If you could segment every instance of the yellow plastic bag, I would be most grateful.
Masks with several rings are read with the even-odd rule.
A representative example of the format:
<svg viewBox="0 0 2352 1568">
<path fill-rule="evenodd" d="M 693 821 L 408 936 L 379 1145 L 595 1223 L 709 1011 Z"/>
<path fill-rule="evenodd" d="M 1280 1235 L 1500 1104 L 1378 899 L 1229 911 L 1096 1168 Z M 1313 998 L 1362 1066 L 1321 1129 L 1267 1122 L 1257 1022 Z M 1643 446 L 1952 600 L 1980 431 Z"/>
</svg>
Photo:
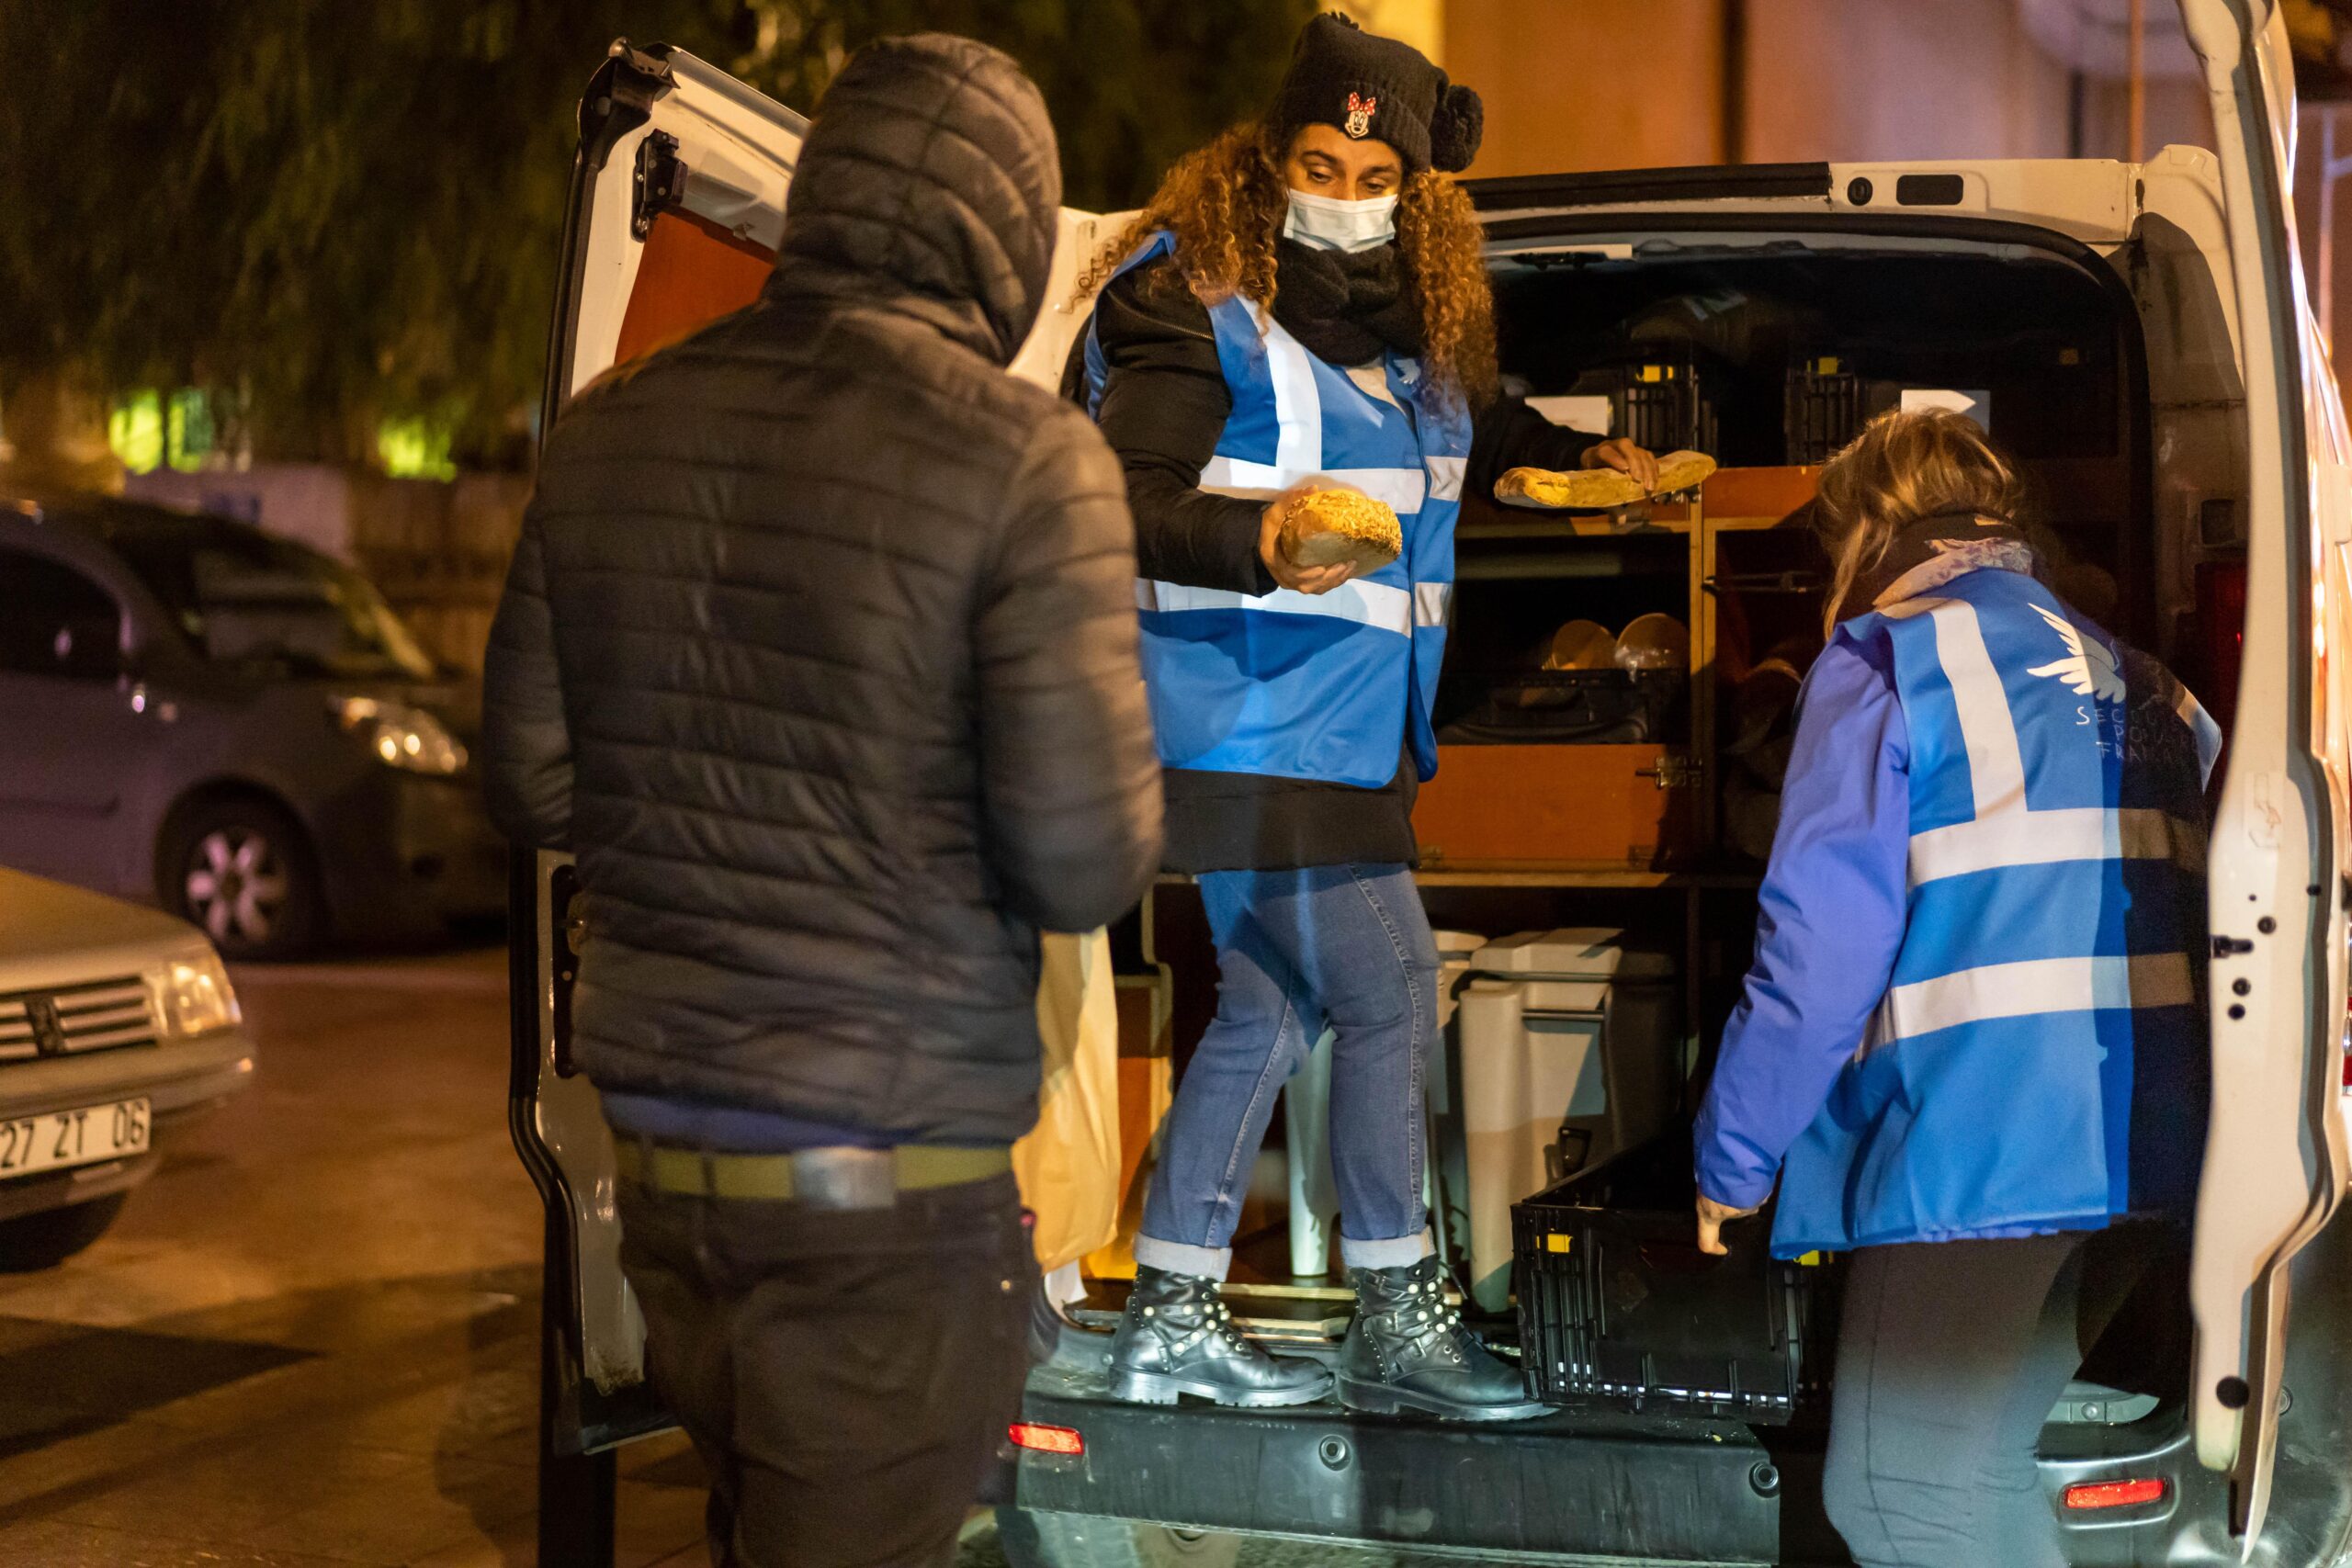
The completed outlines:
<svg viewBox="0 0 2352 1568">
<path fill-rule="evenodd" d="M 1043 935 L 1037 1007 L 1045 1059 L 1039 1118 L 1035 1128 L 1015 1145 L 1012 1156 L 1024 1203 L 1035 1216 L 1034 1241 L 1040 1269 L 1048 1273 L 1112 1242 L 1117 1231 L 1120 1200 L 1118 1013 L 1107 931 Z"/>
</svg>

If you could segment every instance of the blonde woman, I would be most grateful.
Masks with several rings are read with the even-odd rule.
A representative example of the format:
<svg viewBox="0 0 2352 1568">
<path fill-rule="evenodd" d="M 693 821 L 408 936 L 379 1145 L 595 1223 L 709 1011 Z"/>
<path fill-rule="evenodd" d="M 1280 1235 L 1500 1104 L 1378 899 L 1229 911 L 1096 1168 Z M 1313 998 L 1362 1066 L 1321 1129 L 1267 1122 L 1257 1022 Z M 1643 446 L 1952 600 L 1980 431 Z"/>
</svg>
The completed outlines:
<svg viewBox="0 0 2352 1568">
<path fill-rule="evenodd" d="M 1514 400 L 1498 399 L 1491 299 L 1476 213 L 1448 175 L 1468 165 L 1480 136 L 1479 100 L 1411 48 L 1328 15 L 1308 22 L 1265 121 L 1234 130 L 1178 164 L 1134 227 L 1107 248 L 1091 283 L 1109 277 L 1071 380 L 1123 462 L 1136 527 L 1144 670 L 1167 786 L 1169 869 L 1196 874 L 1220 955 L 1220 1008 L 1180 1083 L 1136 1250 L 1139 1278 L 1113 1354 L 1113 1391 L 1131 1399 L 1281 1405 L 1325 1398 L 1335 1381 L 1312 1362 L 1274 1360 L 1233 1331 L 1217 1290 L 1273 1100 L 1328 1022 L 1335 1033 L 1331 1122 L 1343 1254 L 1360 1304 L 1335 1380 L 1340 1399 L 1361 1408 L 1486 1420 L 1537 1414 L 1517 1371 L 1487 1355 L 1444 1304 L 1422 1203 L 1422 1066 L 1435 1025 L 1436 951 L 1411 877 L 1413 792 L 1437 763 L 1430 711 L 1444 646 L 1458 497 L 1512 466 L 1612 466 L 1654 481 L 1650 454 L 1555 427 Z M 1300 486 L 1338 479 L 1390 502 L 1405 527 L 1402 557 L 1373 572 L 1296 564 L 1283 548 L 1283 511 Z"/>
<path fill-rule="evenodd" d="M 2016 524 L 2020 488 L 2010 462 L 1964 417 L 1942 411 L 1881 415 L 1822 474 L 1819 506 L 1836 561 L 1825 651 L 1808 676 L 1745 998 L 1731 1020 L 1696 1134 L 1701 1246 L 1721 1253 L 1720 1225 L 1758 1210 L 1779 1183 L 1772 1251 L 1854 1253 L 1841 1322 L 1826 1489 L 1828 1509 L 1859 1563 L 2041 1568 L 2065 1561 L 2035 1465 L 2035 1438 L 2082 1355 L 2076 1338 L 2097 1311 L 2083 1292 L 2085 1242 L 2100 1232 L 2127 1263 L 2163 1244 L 2163 1227 L 2118 1222 L 2187 1218 L 2205 1128 L 2203 784 L 2220 743 L 2211 722 L 2156 661 L 2120 644 L 2044 586 L 2042 560 Z"/>
</svg>

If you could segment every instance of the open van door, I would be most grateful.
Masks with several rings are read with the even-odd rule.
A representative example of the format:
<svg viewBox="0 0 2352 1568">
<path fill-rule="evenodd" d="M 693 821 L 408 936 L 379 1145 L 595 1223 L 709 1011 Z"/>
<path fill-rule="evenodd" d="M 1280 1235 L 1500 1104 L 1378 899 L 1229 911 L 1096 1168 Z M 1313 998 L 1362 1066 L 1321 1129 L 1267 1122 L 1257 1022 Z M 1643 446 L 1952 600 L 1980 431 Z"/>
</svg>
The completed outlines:
<svg viewBox="0 0 2352 1568">
<path fill-rule="evenodd" d="M 577 392 L 610 367 L 668 344 L 754 300 L 767 277 L 784 231 L 786 197 L 808 121 L 687 52 L 616 41 L 582 97 L 542 411 L 543 431 Z M 569 855 L 525 850 L 516 853 L 510 904 L 513 1054 L 510 1134 L 547 1206 L 540 1488 L 541 1562 L 580 1563 L 610 1562 L 611 1468 L 571 1463 L 671 1424 L 645 1382 L 642 1316 L 620 1270 L 612 1143 L 594 1088 L 573 1069 L 570 1049 L 574 879 Z M 1095 215 L 1064 209 L 1047 304 L 1012 371 L 1051 389 L 1085 313 L 1074 283 L 1097 243 Z"/>
<path fill-rule="evenodd" d="M 2188 37 L 2200 61 L 2216 125 L 2246 401 L 2248 558 L 2242 676 L 2211 855 L 2212 1105 L 2196 1224 L 2191 1293 L 2198 1331 L 2190 1383 L 2195 1439 L 2200 1461 L 2231 1476 L 2232 1527 L 2250 1553 L 2267 1506 L 2278 1434 L 2290 1260 L 2333 1214 L 2346 1182 L 2346 1138 L 2338 1107 L 2346 1018 L 2343 854 L 2346 759 L 2333 751 L 2326 644 L 2343 607 L 2322 596 L 2322 529 L 2342 513 L 2341 462 L 2343 418 L 2310 329 L 2290 197 L 2293 110 L 2291 59 L 2278 0 L 2180 0 Z"/>
</svg>

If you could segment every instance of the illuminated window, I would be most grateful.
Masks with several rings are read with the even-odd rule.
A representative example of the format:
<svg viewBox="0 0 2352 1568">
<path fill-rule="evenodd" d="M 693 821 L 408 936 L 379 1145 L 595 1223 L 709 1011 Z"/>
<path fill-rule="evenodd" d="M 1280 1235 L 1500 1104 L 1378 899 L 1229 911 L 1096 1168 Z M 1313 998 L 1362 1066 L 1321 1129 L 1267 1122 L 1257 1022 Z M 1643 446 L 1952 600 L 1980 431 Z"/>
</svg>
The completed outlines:
<svg viewBox="0 0 2352 1568">
<path fill-rule="evenodd" d="M 448 480 L 456 478 L 457 469 L 450 457 L 451 431 L 447 425 L 421 418 L 382 421 L 378 429 L 378 452 L 387 475 L 393 477 Z"/>
</svg>

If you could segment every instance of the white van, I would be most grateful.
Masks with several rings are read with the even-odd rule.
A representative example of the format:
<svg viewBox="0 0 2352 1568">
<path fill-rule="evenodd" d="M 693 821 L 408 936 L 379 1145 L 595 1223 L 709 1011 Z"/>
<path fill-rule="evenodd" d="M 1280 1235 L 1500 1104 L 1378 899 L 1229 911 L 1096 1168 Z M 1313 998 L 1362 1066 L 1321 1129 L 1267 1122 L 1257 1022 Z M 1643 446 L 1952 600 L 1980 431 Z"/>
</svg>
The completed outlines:
<svg viewBox="0 0 2352 1568">
<path fill-rule="evenodd" d="M 1489 231 L 1508 373 L 1537 393 L 1566 393 L 1597 344 L 1634 339 L 1708 364 L 1726 468 L 1790 465 L 1781 374 L 1793 355 L 1989 399 L 1993 433 L 2019 454 L 2072 557 L 2107 574 L 2114 629 L 2165 657 L 2232 718 L 2211 859 L 2213 1103 L 2187 1289 L 2195 1338 L 2160 1397 L 2110 1400 L 2080 1389 L 2054 1412 L 2042 1446 L 2046 1481 L 2076 1562 L 2344 1562 L 2352 1524 L 2352 1392 L 2338 1343 L 2352 1326 L 2352 1249 L 2328 1224 L 2345 1190 L 2346 773 L 2352 648 L 2352 439 L 2303 291 L 2288 189 L 2295 120 L 2285 27 L 2275 0 L 2179 0 L 2209 88 L 2221 151 L 2166 147 L 2145 163 L 2016 161 L 1698 168 L 1471 182 Z M 1015 1559 L 1067 1565 L 1230 1558 L 1238 1532 L 1588 1562 L 1843 1562 L 1818 1504 L 1819 1427 L 1598 1406 L 1500 1428 L 1363 1417 L 1329 1406 L 1270 1412 L 1113 1404 L 1088 1370 L 1108 1313 L 1075 1311 L 1059 1357 L 1033 1378 L 1003 1537 Z M 617 44 L 585 96 L 550 362 L 548 416 L 597 374 L 752 298 L 777 241 L 804 119 L 689 55 Z M 518 871 L 514 1135 L 549 1206 L 542 1561 L 609 1561 L 610 1449 L 664 1423 L 642 1380 L 641 1324 L 618 1272 L 609 1145 L 593 1092 L 568 1061 L 570 868 L 546 854 Z M 1740 971 L 1755 876 L 1718 863 L 1703 831 L 1695 862 L 1631 872 L 1433 863 L 1422 876 L 1447 925 L 1502 894 L 1565 925 L 1646 921 L 1682 933 L 1695 1021 Z M 1066 213 L 1055 299 L 1013 370 L 1051 386 L 1085 317 L 1068 285 L 1116 220 Z M 1694 545 L 1684 589 L 1697 626 L 1694 704 L 1708 722 L 1714 611 L 1736 574 Z M 1483 601 L 1469 570 L 1453 615 L 1465 645 L 1481 615 L 1540 617 L 1515 567 Z M 1651 769 L 1657 786 L 1711 788 L 1713 742 L 1698 728 L 1675 766 Z M 1802 529 L 1754 528 L 1801 554 Z"/>
</svg>

